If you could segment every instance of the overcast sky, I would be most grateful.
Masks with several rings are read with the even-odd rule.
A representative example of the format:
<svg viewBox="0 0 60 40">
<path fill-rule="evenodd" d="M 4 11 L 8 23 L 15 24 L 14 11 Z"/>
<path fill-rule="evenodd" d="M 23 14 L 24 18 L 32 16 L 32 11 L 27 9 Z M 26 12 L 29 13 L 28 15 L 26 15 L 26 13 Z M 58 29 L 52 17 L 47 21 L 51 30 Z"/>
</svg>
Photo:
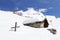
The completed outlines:
<svg viewBox="0 0 60 40">
<path fill-rule="evenodd" d="M 26 8 L 34 8 L 36 10 L 44 8 L 48 10 L 43 14 L 52 15 L 53 15 L 57 17 L 60 17 L 60 0 L 0 0 L 0 8 L 1 10 L 5 10 L 9 11 L 14 10 L 18 8 L 18 10 L 24 10 L 24 11 L 28 9 Z"/>
</svg>

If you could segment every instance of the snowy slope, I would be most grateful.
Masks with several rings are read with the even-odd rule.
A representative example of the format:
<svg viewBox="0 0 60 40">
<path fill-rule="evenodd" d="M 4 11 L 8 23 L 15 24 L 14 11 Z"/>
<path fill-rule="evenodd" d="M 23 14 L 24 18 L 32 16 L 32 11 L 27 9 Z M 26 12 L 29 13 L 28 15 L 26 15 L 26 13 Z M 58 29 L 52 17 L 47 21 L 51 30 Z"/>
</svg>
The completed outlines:
<svg viewBox="0 0 60 40">
<path fill-rule="evenodd" d="M 47 20 L 48 18 L 49 24 L 50 24 L 48 28 L 33 28 L 28 26 L 24 26 L 23 24 L 25 20 L 28 20 L 31 19 L 35 21 L 38 19 L 39 22 L 40 18 L 39 20 L 40 17 L 38 15 L 39 18 L 32 16 L 30 16 L 34 18 L 28 18 L 14 14 L 11 12 L 4 11 L 0 11 L 0 40 L 59 40 L 60 38 L 60 33 L 59 35 L 60 31 L 59 33 L 60 28 L 59 25 L 59 21 L 56 21 L 58 20 L 54 17 L 50 16 L 46 16 Z M 13 28 L 16 21 L 18 23 L 18 27 L 19 26 L 21 27 L 16 29 L 18 30 L 16 32 L 12 31 L 10 31 L 12 26 Z M 54 35 L 47 30 L 48 29 L 50 28 L 55 28 L 57 30 L 57 34 L 55 35 Z M 50 18 L 52 21 L 53 22 L 50 22 Z M 35 20 L 33 19 L 38 18 Z M 28 15 L 27 14 L 27 16 L 28 16 Z M 29 21 L 27 21 L 27 22 L 28 22 Z M 51 25 L 51 23 L 52 23 L 52 24 Z"/>
</svg>

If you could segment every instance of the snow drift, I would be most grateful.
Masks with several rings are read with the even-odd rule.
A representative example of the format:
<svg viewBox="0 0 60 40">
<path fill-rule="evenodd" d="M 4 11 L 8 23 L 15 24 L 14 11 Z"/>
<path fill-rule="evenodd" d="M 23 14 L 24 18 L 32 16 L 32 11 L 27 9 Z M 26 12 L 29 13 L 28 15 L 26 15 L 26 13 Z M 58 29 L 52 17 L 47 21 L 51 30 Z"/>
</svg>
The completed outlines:
<svg viewBox="0 0 60 40">
<path fill-rule="evenodd" d="M 22 11 L 23 15 L 22 16 L 20 16 L 16 14 L 13 14 L 13 12 L 8 12 L 8 11 L 0 11 L 0 40 L 60 40 L 60 34 L 59 33 L 60 33 L 59 29 L 60 30 L 60 27 L 59 27 L 60 23 L 59 23 L 60 21 L 57 20 L 57 18 L 55 16 L 49 16 L 49 15 L 46 15 L 45 17 L 43 13 L 40 12 L 35 10 L 34 9 L 32 10 L 32 9 L 30 9 L 24 12 Z M 39 20 L 42 21 L 46 17 L 48 19 L 48 22 L 49 22 L 49 27 L 48 28 L 33 28 L 28 26 L 25 26 L 23 25 L 24 21 L 29 22 L 25 20 L 34 19 L 31 22 L 36 21 L 36 20 L 39 21 Z M 10 31 L 11 30 L 11 27 L 14 27 L 16 21 L 18 26 L 20 26 L 20 28 L 17 28 L 17 31 L 15 32 L 14 31 Z M 52 33 L 50 33 L 50 31 L 48 31 L 47 29 L 53 28 L 57 30 L 57 34 L 56 35 L 54 35 Z M 30 18 L 27 17 L 25 16 L 30 16 Z M 36 14 L 36 13 L 39 13 L 39 14 Z M 35 13 L 36 15 L 34 15 Z M 42 15 L 43 17 L 41 17 Z M 42 18 L 40 19 L 40 18 Z M 34 10 L 34 11 L 33 10 Z M 32 14 L 33 13 L 33 14 Z"/>
</svg>

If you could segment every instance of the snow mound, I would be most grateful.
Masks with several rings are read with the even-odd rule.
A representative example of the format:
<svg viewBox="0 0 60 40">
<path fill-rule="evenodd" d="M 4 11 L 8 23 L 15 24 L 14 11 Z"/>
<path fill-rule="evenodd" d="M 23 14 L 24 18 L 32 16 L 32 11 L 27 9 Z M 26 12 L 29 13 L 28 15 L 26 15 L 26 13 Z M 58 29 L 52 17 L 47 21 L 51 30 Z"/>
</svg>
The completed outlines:
<svg viewBox="0 0 60 40">
<path fill-rule="evenodd" d="M 60 31 L 59 22 L 60 21 L 57 21 L 56 17 L 52 16 L 54 17 L 50 16 L 46 16 L 46 19 L 47 18 L 50 25 L 49 27 L 51 28 L 55 28 L 57 31 L 57 35 L 54 36 L 54 35 L 47 30 L 49 28 L 32 28 L 28 26 L 24 26 L 23 23 L 26 22 L 24 23 L 29 22 L 41 21 L 41 20 L 42 19 L 42 20 L 45 18 L 45 17 L 41 12 L 41 15 L 37 15 L 36 17 L 36 15 L 30 15 L 30 12 L 32 14 L 33 12 L 33 10 L 28 10 L 30 11 L 23 12 L 23 16 L 21 16 L 14 14 L 12 13 L 14 12 L 1 11 L 0 12 L 0 39 L 3 40 L 59 40 L 60 38 L 60 34 L 59 29 Z M 11 27 L 14 27 L 15 23 L 16 21 L 17 23 L 17 25 L 21 27 L 16 29 L 18 30 L 16 32 L 12 31 L 10 31 Z M 30 16 L 33 18 L 29 18 L 23 17 L 25 16 L 27 16 L 25 15 Z M 34 11 L 36 12 L 33 13 L 40 13 L 38 12 Z M 42 18 L 40 20 L 40 17 L 41 17 Z M 44 16 L 43 17 L 43 19 L 42 17 L 41 16 Z M 52 19 L 52 23 L 51 21 Z M 28 13 L 29 13 L 29 14 L 28 15 Z M 27 22 L 27 20 L 28 20 L 28 21 Z M 57 25 L 57 23 L 58 23 L 58 24 Z M 57 28 L 57 26 L 58 26 L 58 27 Z"/>
</svg>

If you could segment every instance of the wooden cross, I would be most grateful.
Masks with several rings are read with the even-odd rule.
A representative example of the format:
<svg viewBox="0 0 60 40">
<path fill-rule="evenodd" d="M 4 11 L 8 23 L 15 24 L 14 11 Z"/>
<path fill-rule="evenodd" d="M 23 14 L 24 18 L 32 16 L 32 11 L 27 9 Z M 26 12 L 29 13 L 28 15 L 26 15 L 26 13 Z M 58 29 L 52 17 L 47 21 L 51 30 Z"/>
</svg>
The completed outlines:
<svg viewBox="0 0 60 40">
<path fill-rule="evenodd" d="M 15 31 L 18 29 L 15 29 L 20 27 L 18 25 L 17 27 L 17 22 L 15 22 L 15 26 L 13 27 L 10 27 L 13 29 L 14 27 L 14 32 Z"/>
</svg>

